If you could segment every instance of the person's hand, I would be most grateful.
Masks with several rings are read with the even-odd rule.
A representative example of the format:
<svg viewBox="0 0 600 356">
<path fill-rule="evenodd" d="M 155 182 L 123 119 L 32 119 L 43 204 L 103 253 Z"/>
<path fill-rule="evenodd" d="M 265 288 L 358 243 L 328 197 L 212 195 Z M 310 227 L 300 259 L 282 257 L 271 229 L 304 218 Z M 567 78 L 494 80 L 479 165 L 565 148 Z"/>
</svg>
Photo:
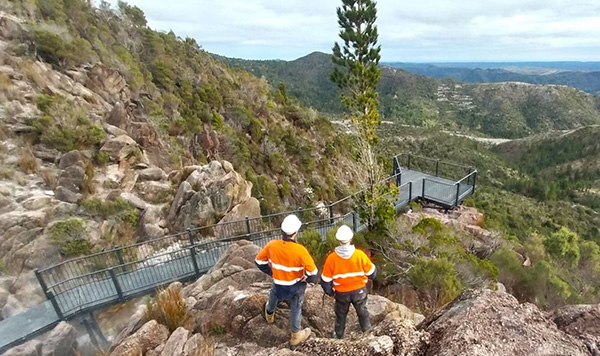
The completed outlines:
<svg viewBox="0 0 600 356">
<path fill-rule="evenodd" d="M 305 275 L 304 274 L 300 281 L 301 282 L 306 282 L 307 280 L 307 276 Z"/>
</svg>

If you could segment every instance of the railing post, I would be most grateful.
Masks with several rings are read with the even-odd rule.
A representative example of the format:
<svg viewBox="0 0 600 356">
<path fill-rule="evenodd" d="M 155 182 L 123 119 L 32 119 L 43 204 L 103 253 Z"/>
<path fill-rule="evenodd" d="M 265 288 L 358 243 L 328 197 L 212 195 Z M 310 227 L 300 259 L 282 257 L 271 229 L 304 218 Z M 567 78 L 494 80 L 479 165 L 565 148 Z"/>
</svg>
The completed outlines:
<svg viewBox="0 0 600 356">
<path fill-rule="evenodd" d="M 37 268 L 36 270 L 35 268 L 34 273 L 41 287 L 43 292 L 47 299 L 49 299 L 48 296 L 48 289 L 46 284 L 41 275 L 40 271 Z"/>
<path fill-rule="evenodd" d="M 122 252 L 118 245 L 115 245 L 113 248 L 117 257 L 118 262 L 120 267 L 121 273 L 123 273 L 125 272 L 124 261 L 122 254 Z"/>
<path fill-rule="evenodd" d="M 50 301 L 58 317 L 61 321 L 65 320 L 64 316 L 58 304 L 54 295 L 51 291 L 48 291 L 46 294 L 47 297 Z"/>
<path fill-rule="evenodd" d="M 455 206 L 458 206 L 459 205 L 460 189 L 460 183 L 457 183 L 456 197 Z"/>
<path fill-rule="evenodd" d="M 333 210 L 333 203 L 331 200 L 329 203 L 329 212 L 330 220 L 330 224 L 333 224 L 334 222 L 334 218 L 333 220 L 334 215 Z"/>
<path fill-rule="evenodd" d="M 395 156 L 393 159 L 393 171 L 392 175 L 396 175 L 397 174 L 398 166 L 398 162 Z"/>
<path fill-rule="evenodd" d="M 247 234 L 250 234 L 251 233 L 251 229 L 250 225 L 249 218 L 250 217 L 246 216 L 245 219 L 247 231 Z"/>
<path fill-rule="evenodd" d="M 188 228 L 187 231 L 188 236 L 190 244 L 190 253 L 195 274 L 198 276 L 200 273 L 199 268 L 196 257 L 195 243 L 193 235 L 190 228 Z"/>
<path fill-rule="evenodd" d="M 424 200 L 425 197 L 425 181 L 426 183 L 425 177 L 422 182 L 422 195 L 421 195 Z"/>
<path fill-rule="evenodd" d="M 123 292 L 116 276 L 115 271 L 114 273 L 114 268 L 110 268 L 109 271 L 110 276 L 113 283 L 119 299 L 121 302 L 123 299 Z"/>
<path fill-rule="evenodd" d="M 196 247 L 192 245 L 190 248 L 190 254 L 192 259 L 193 269 L 194 267 L 194 272 L 196 276 L 200 275 L 200 272 L 196 257 L 196 253 L 195 249 Z"/>
<path fill-rule="evenodd" d="M 411 168 L 411 154 L 408 154 L 407 163 L 407 167 L 409 171 Z"/>
<path fill-rule="evenodd" d="M 357 215 L 355 211 L 352 211 L 352 217 L 353 231 L 356 232 L 358 227 L 357 220 Z"/>
<path fill-rule="evenodd" d="M 473 185 L 472 192 L 474 193 L 475 191 L 476 183 L 478 172 L 475 172 L 474 174 L 473 181 Z"/>
<path fill-rule="evenodd" d="M 440 163 L 439 159 L 437 160 L 436 161 L 436 169 L 435 176 L 438 177 L 439 175 L 439 163 Z"/>
<path fill-rule="evenodd" d="M 410 182 L 409 183 L 409 203 L 412 202 L 412 183 L 413 185 L 412 181 Z"/>
</svg>

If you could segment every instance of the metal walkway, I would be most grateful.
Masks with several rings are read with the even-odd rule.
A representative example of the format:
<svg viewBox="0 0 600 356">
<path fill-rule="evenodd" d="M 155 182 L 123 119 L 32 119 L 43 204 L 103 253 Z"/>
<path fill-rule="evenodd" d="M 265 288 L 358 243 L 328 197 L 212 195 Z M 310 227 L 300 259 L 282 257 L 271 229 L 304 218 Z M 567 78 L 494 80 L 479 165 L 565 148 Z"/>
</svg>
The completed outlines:
<svg viewBox="0 0 600 356">
<path fill-rule="evenodd" d="M 157 288 L 175 281 L 183 281 L 199 277 L 211 268 L 233 241 L 246 239 L 263 246 L 272 239 L 281 237 L 279 227 L 282 219 L 289 213 L 295 213 L 305 220 L 300 234 L 309 229 L 316 229 L 324 239 L 328 232 L 343 223 L 360 232 L 366 228 L 352 209 L 361 192 L 322 208 L 300 209 L 295 211 L 191 229 L 184 232 L 67 261 L 35 272 L 48 300 L 17 315 L 0 321 L 0 353 L 43 333 L 51 329 L 62 320 L 70 320 L 87 313 L 143 295 L 154 292 Z M 394 159 L 394 174 L 385 180 L 384 184 L 394 184 L 400 188 L 400 193 L 394 205 L 398 212 L 413 201 L 424 200 L 436 203 L 445 208 L 452 208 L 458 205 L 468 196 L 474 193 L 477 171 L 471 168 L 449 165 L 444 179 L 439 174 L 444 163 L 419 157 L 398 155 Z M 453 173 L 463 174 L 463 179 L 451 180 Z"/>
</svg>

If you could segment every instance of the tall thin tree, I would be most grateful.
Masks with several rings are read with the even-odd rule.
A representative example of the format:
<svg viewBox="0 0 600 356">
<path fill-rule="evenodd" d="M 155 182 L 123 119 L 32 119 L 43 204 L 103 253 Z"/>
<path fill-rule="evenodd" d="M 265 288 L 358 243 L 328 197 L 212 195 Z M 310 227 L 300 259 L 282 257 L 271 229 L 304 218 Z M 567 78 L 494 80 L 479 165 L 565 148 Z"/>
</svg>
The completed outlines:
<svg viewBox="0 0 600 356">
<path fill-rule="evenodd" d="M 376 228 L 381 217 L 389 219 L 393 214 L 388 201 L 389 192 L 386 186 L 377 185 L 383 178 L 383 172 L 377 162 L 374 147 L 378 142 L 377 129 L 381 122 L 378 108 L 379 102 L 377 88 L 382 73 L 378 67 L 381 48 L 378 44 L 378 32 L 375 24 L 377 17 L 376 1 L 370 0 L 342 0 L 342 6 L 337 8 L 338 23 L 340 27 L 339 35 L 342 41 L 341 45 L 336 42 L 333 48 L 333 62 L 337 65 L 331 74 L 330 79 L 335 82 L 340 90 L 341 102 L 346 106 L 351 121 L 358 138 L 360 161 L 367 173 L 366 181 L 362 188 L 366 191 L 364 198 L 365 205 L 361 211 L 361 217 L 367 222 L 370 229 Z"/>
</svg>

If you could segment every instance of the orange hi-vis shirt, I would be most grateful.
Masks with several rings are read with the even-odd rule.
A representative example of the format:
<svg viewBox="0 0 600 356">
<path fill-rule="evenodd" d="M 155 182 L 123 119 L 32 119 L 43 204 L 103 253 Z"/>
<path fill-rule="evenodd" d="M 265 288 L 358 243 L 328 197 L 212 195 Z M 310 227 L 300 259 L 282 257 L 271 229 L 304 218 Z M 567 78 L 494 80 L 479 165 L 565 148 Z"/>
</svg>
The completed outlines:
<svg viewBox="0 0 600 356">
<path fill-rule="evenodd" d="M 324 282 L 328 283 L 333 281 L 333 287 L 336 292 L 350 292 L 364 288 L 368 281 L 368 276 L 372 275 L 376 270 L 375 266 L 364 252 L 356 248 L 349 258 L 343 258 L 336 252 L 330 253 L 325 262 L 321 277 Z"/>
<path fill-rule="evenodd" d="M 305 275 L 310 276 L 317 275 L 318 270 L 313 259 L 308 252 L 305 247 L 297 243 L 290 241 L 276 240 L 272 240 L 259 252 L 255 260 L 257 264 L 262 265 L 269 264 L 272 270 L 273 282 L 278 285 L 287 286 L 293 285 L 300 281 Z"/>
</svg>

